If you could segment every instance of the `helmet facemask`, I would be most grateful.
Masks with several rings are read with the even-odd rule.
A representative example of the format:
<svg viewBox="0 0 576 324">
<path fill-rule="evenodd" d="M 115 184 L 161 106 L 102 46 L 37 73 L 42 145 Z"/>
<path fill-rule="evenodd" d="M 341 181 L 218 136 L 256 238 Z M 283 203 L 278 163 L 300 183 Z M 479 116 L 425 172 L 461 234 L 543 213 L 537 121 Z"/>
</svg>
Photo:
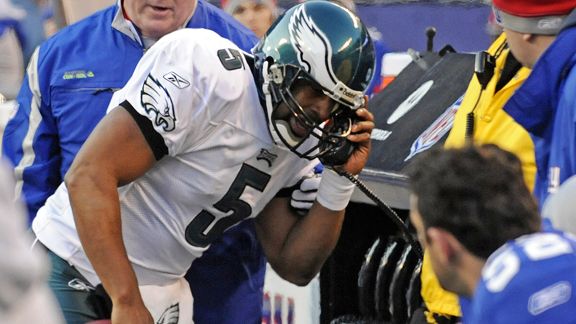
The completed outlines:
<svg viewBox="0 0 576 324">
<path fill-rule="evenodd" d="M 309 159 L 320 158 L 343 148 L 344 143 L 349 144 L 345 139 L 351 132 L 356 110 L 364 105 L 364 92 L 372 77 L 374 69 L 374 48 L 366 28 L 355 14 L 344 8 L 328 1 L 310 1 L 294 6 L 278 19 L 252 51 L 255 59 L 255 75 L 261 97 L 265 103 L 271 131 L 275 141 L 284 143 L 289 149 L 300 157 Z M 331 99 L 333 104 L 329 112 L 316 110 L 312 107 L 307 107 L 310 96 L 314 97 L 317 92 L 319 100 L 327 100 L 324 95 Z M 303 86 L 310 87 L 303 96 L 299 96 L 299 89 Z M 297 98 L 304 98 L 305 102 L 298 103 Z M 326 108 L 322 101 L 322 109 Z"/>
<path fill-rule="evenodd" d="M 334 149 L 334 145 L 343 141 L 351 132 L 351 128 L 353 123 L 354 107 L 344 100 L 319 84 L 306 72 L 302 68 L 292 65 L 273 65 L 270 69 L 271 82 L 269 84 L 272 96 L 271 122 L 281 141 L 298 156 L 309 159 L 320 157 Z M 333 103 L 327 120 L 319 120 L 309 115 L 296 98 L 296 92 L 305 87 L 309 87 L 319 94 L 328 96 Z M 300 128 L 306 129 L 304 134 L 295 134 L 289 123 L 296 122 Z M 355 105 L 362 106 L 361 101 Z M 358 91 L 359 96 L 363 95 Z"/>
</svg>

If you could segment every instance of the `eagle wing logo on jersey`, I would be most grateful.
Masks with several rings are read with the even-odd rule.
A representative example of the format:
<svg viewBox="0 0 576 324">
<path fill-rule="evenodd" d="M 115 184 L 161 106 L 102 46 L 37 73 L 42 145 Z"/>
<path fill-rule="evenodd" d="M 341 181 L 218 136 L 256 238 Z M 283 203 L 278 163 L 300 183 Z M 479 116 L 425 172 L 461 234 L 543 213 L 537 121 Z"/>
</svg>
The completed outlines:
<svg viewBox="0 0 576 324">
<path fill-rule="evenodd" d="M 164 131 L 168 132 L 174 130 L 176 119 L 172 99 L 167 89 L 163 87 L 161 83 L 150 74 L 146 79 L 141 90 L 141 103 L 148 114 L 154 117 L 154 122 L 156 126 L 162 127 Z"/>
<path fill-rule="evenodd" d="M 262 160 L 266 161 L 269 167 L 272 167 L 272 165 L 275 160 L 275 159 L 279 156 L 263 148 L 260 151 L 259 155 L 257 156 L 256 160 Z"/>
<path fill-rule="evenodd" d="M 156 324 L 177 324 L 179 321 L 179 303 L 177 303 L 170 306 L 163 312 L 161 316 L 158 320 Z"/>
<path fill-rule="evenodd" d="M 332 69 L 332 65 L 330 59 L 332 56 L 332 48 L 325 34 L 319 29 L 311 18 L 305 12 L 304 7 L 300 7 L 296 13 L 291 17 L 289 25 L 289 31 L 291 42 L 299 54 L 298 57 L 299 62 L 306 68 L 307 72 L 323 85 L 333 85 L 327 88 L 332 89 L 338 81 Z"/>
</svg>

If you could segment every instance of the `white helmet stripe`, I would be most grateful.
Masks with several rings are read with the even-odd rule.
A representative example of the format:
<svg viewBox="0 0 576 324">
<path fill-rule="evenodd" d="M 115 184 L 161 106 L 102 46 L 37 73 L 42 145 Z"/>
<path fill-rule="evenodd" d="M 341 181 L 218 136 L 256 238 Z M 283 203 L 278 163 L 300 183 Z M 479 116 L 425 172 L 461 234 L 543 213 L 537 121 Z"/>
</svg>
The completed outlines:
<svg viewBox="0 0 576 324">
<path fill-rule="evenodd" d="M 289 32 L 292 44 L 298 53 L 298 60 L 303 66 L 307 68 L 307 72 L 315 78 L 317 82 L 328 89 L 332 89 L 337 82 L 337 79 L 332 69 L 332 65 L 329 61 L 332 56 L 332 48 L 325 35 L 315 24 L 305 12 L 303 5 L 290 17 Z"/>
<path fill-rule="evenodd" d="M 289 27 L 290 40 L 297 53 L 299 62 L 314 79 L 317 82 L 323 87 L 329 91 L 326 94 L 335 100 L 346 104 L 355 109 L 360 107 L 363 102 L 363 93 L 350 88 L 337 78 L 333 70 L 331 60 L 333 49 L 326 35 L 319 29 L 311 18 L 305 13 L 305 6 L 301 6 L 297 10 L 290 18 Z"/>
</svg>

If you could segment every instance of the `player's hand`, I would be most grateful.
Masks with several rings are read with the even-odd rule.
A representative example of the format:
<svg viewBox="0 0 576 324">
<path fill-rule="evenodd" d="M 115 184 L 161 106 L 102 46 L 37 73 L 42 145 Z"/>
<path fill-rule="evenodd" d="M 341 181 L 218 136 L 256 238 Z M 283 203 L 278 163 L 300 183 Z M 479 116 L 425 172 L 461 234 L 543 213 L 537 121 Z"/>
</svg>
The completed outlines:
<svg viewBox="0 0 576 324">
<path fill-rule="evenodd" d="M 316 199 L 317 193 L 321 178 L 321 174 L 317 173 L 313 175 L 302 179 L 298 188 L 292 192 L 290 202 L 290 206 L 300 215 L 306 215 L 308 211 L 312 206 Z"/>
<path fill-rule="evenodd" d="M 336 168 L 349 172 L 354 175 L 355 175 L 361 172 L 367 162 L 371 147 L 371 133 L 375 126 L 373 114 L 368 109 L 368 97 L 365 95 L 365 105 L 357 110 L 356 111 L 357 120 L 352 127 L 352 134 L 348 135 L 347 140 L 357 143 L 357 146 L 345 164 Z"/>
<path fill-rule="evenodd" d="M 114 304 L 112 310 L 112 324 L 154 324 L 154 321 L 151 315 L 143 303 L 139 303 L 134 305 Z"/>
</svg>

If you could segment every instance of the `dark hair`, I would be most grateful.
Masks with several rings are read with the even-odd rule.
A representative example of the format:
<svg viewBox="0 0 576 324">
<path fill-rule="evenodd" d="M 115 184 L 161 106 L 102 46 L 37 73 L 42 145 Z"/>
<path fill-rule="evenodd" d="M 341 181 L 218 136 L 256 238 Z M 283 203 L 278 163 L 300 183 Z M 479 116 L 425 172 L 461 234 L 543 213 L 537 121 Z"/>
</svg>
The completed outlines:
<svg viewBox="0 0 576 324">
<path fill-rule="evenodd" d="M 410 167 L 408 171 L 412 191 L 417 197 L 417 206 L 425 228 L 434 227 L 443 228 L 451 233 L 472 253 L 484 259 L 507 241 L 539 230 L 541 221 L 536 202 L 526 185 L 523 178 L 521 164 L 516 156 L 493 145 L 469 146 L 458 149 L 436 149 L 423 153 Z"/>
</svg>

